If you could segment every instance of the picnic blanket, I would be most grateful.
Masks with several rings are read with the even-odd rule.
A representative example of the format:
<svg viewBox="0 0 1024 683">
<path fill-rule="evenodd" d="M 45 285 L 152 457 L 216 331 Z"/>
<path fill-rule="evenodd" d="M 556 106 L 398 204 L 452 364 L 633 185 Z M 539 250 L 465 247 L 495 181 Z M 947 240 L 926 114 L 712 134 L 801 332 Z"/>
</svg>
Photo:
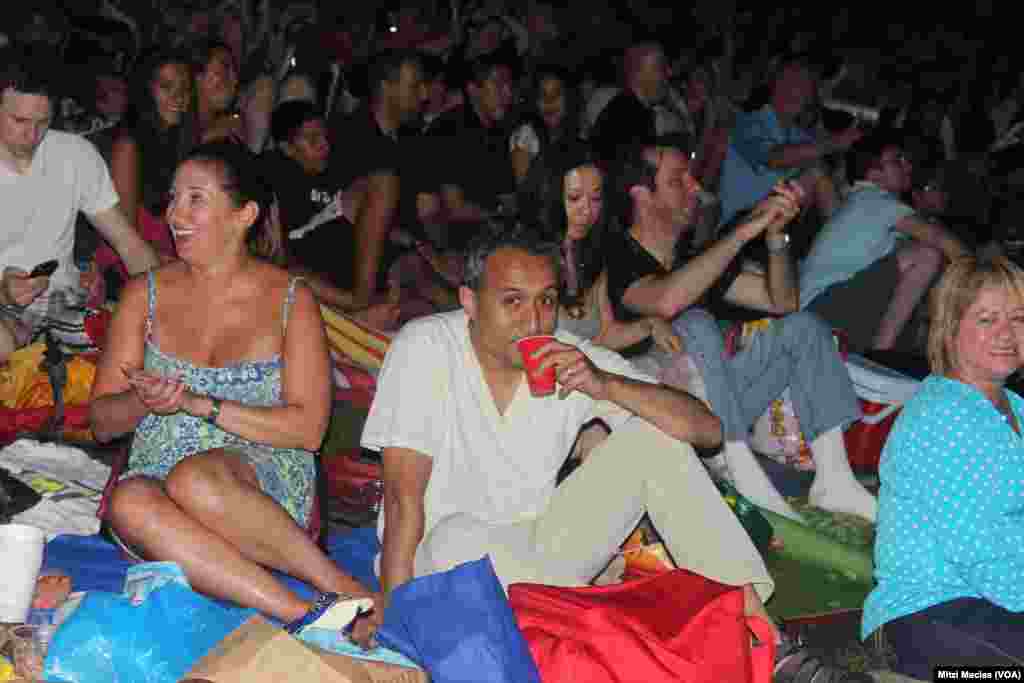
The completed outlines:
<svg viewBox="0 0 1024 683">
<path fill-rule="evenodd" d="M 539 683 L 533 663 L 488 559 L 468 562 L 450 571 L 416 579 L 395 590 L 379 636 L 382 644 L 404 654 L 423 665 L 436 683 L 488 680 L 497 683 Z M 70 576 L 74 591 L 121 593 L 130 564 L 113 545 L 98 535 L 88 536 L 61 536 L 47 543 L 43 569 L 61 571 Z M 375 528 L 368 527 L 329 534 L 324 547 L 334 562 L 372 590 L 381 589 L 373 571 L 373 560 L 379 548 Z M 312 598 L 315 594 L 311 587 L 294 578 L 274 572 L 283 583 L 303 598 Z"/>
<path fill-rule="evenodd" d="M 803 525 L 765 510 L 759 510 L 772 526 L 773 539 L 769 546 L 761 548 L 762 556 L 776 585 L 775 592 L 765 608 L 772 617 L 784 620 L 815 617 L 860 609 L 873 584 L 873 558 L 874 526 L 855 516 L 829 512 L 808 506 L 805 498 L 790 497 L 789 501 L 809 522 Z M 609 566 L 613 576 L 603 578 L 602 582 L 633 579 L 671 570 L 675 567 L 655 530 L 645 520 L 623 546 L 623 562 Z"/>
<path fill-rule="evenodd" d="M 110 467 L 94 460 L 80 448 L 52 443 L 43 443 L 28 439 L 20 439 L 0 450 L 0 466 L 41 495 L 42 499 L 35 505 L 12 518 L 13 522 L 35 526 L 45 531 L 48 539 L 64 534 L 89 535 L 97 533 L 100 526 L 97 513 L 103 489 L 110 474 Z"/>
<path fill-rule="evenodd" d="M 320 305 L 333 363 L 333 377 L 339 398 L 367 408 L 372 401 L 376 387 L 376 378 L 391 340 L 392 334 L 375 329 L 326 305 Z"/>
</svg>

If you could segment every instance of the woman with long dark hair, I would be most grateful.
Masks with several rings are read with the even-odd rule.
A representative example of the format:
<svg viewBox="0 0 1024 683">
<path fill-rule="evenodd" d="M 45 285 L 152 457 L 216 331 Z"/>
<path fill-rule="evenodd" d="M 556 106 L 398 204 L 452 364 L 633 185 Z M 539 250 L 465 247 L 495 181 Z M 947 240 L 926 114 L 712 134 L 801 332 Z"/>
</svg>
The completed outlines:
<svg viewBox="0 0 1024 683">
<path fill-rule="evenodd" d="M 661 364 L 657 358 L 680 351 L 680 343 L 667 321 L 654 317 L 626 323 L 615 319 L 607 293 L 607 284 L 604 276 L 606 239 L 610 231 L 618 229 L 605 204 L 605 173 L 588 153 L 565 159 L 558 167 L 547 174 L 548 179 L 542 194 L 535 204 L 540 207 L 536 217 L 553 239 L 562 245 L 563 259 L 559 323 L 561 327 L 613 350 L 622 350 L 653 336 L 658 348 L 657 352 L 633 359 L 644 370 L 656 376 Z"/>
<path fill-rule="evenodd" d="M 224 140 L 246 143 L 246 133 L 242 118 L 234 109 L 239 83 L 238 66 L 230 49 L 225 43 L 214 40 L 203 40 L 190 48 L 190 58 L 195 80 L 198 139 L 202 143 Z"/>
<path fill-rule="evenodd" d="M 166 223 L 162 218 L 166 204 L 166 195 L 174 170 L 194 143 L 194 101 L 191 70 L 187 56 L 179 53 L 160 51 L 151 54 L 141 62 L 135 73 L 131 86 L 129 110 L 124 122 L 115 132 L 110 161 L 111 175 L 124 213 L 136 226 L 139 233 L 165 257 L 172 257 L 175 249 Z M 111 249 L 105 247 L 98 251 L 96 261 L 102 270 L 116 265 L 123 278 L 128 274 Z"/>
<path fill-rule="evenodd" d="M 514 131 L 510 139 L 511 159 L 517 182 L 522 186 L 539 161 L 552 168 L 563 163 L 566 156 L 578 153 L 582 146 L 579 127 L 581 106 L 579 90 L 567 72 L 561 68 L 550 64 L 538 68 L 533 77 L 528 111 L 524 115 L 522 124 Z"/>
</svg>

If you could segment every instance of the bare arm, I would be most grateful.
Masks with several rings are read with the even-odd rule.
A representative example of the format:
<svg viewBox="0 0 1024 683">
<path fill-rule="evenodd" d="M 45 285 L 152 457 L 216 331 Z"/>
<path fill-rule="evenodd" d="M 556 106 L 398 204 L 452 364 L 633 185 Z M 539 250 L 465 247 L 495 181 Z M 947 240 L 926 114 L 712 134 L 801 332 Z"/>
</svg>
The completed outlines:
<svg viewBox="0 0 1024 683">
<path fill-rule="evenodd" d="M 424 499 L 432 468 L 432 458 L 416 451 L 400 448 L 385 448 L 382 454 L 383 466 L 382 475 L 384 484 L 383 503 L 385 522 L 383 533 L 381 557 L 381 586 L 385 594 L 413 578 L 415 554 L 425 532 L 425 518 Z"/>
<path fill-rule="evenodd" d="M 302 277 L 319 301 L 347 313 L 356 310 L 352 292 L 336 287 L 324 276 L 303 266 L 297 265 L 289 265 L 288 269 L 290 273 Z"/>
<path fill-rule="evenodd" d="M 608 400 L 646 420 L 670 436 L 700 448 L 714 448 L 722 443 L 722 426 L 720 420 L 700 401 L 689 394 L 663 384 L 651 384 L 612 374 L 608 383 Z"/>
<path fill-rule="evenodd" d="M 150 244 L 143 240 L 133 226 L 126 218 L 119 206 L 116 205 L 104 211 L 89 215 L 89 219 L 104 239 L 108 241 L 124 263 L 129 273 L 135 275 L 149 270 L 159 265 L 160 261 L 156 251 Z"/>
<path fill-rule="evenodd" d="M 635 312 L 670 320 L 700 299 L 723 273 L 745 244 L 767 230 L 776 235 L 799 213 L 799 204 L 804 195 L 803 190 L 791 183 L 779 183 L 771 194 L 756 205 L 747 220 L 684 266 L 666 275 L 650 275 L 630 285 L 623 297 L 623 303 Z M 792 306 L 795 286 L 792 273 L 782 270 L 775 278 L 774 292 L 770 292 L 762 283 L 763 293 L 757 290 L 757 280 L 741 274 L 729 289 L 747 305 L 759 308 L 786 310 Z M 768 267 L 776 269 L 793 267 L 788 262 L 788 255 L 774 255 Z"/>
<path fill-rule="evenodd" d="M 799 290 L 794 267 L 787 248 L 778 252 L 769 253 L 767 273 L 744 272 L 740 274 L 726 292 L 724 299 L 733 304 L 777 315 L 783 315 L 797 311 L 799 307 Z"/>
<path fill-rule="evenodd" d="M 112 180 L 120 201 L 120 207 L 126 219 L 134 225 L 137 219 L 141 193 L 141 183 L 138 150 L 134 139 L 127 135 L 120 135 L 114 142 L 111 149 L 110 169 Z"/>
<path fill-rule="evenodd" d="M 966 246 L 942 224 L 925 221 L 916 215 L 906 217 L 896 224 L 895 229 L 924 244 L 935 247 L 943 252 L 947 259 L 951 262 L 970 253 Z"/>
<path fill-rule="evenodd" d="M 99 360 L 90 400 L 90 419 L 94 435 L 100 443 L 104 443 L 135 430 L 139 422 L 149 411 L 129 384 L 121 367 L 142 367 L 144 356 L 145 321 L 147 309 L 147 284 L 145 278 L 137 278 L 129 281 L 124 288 L 109 330 L 106 345 Z"/>
<path fill-rule="evenodd" d="M 543 357 L 540 368 L 555 366 L 561 397 L 578 390 L 597 401 L 610 401 L 625 410 L 646 420 L 670 436 L 697 446 L 710 448 L 720 445 L 722 438 L 721 422 L 702 402 L 686 393 L 667 386 L 635 380 L 597 368 L 590 359 L 577 348 L 554 341 L 537 350 L 537 355 Z"/>
<path fill-rule="evenodd" d="M 400 182 L 398 176 L 393 173 L 378 173 L 370 176 L 365 199 L 360 207 L 355 224 L 355 259 L 352 265 L 354 276 L 354 301 L 356 306 L 365 307 L 374 292 L 385 244 L 397 215 L 400 195 Z"/>
<path fill-rule="evenodd" d="M 332 401 L 331 366 L 325 333 L 319 307 L 308 287 L 298 286 L 290 314 L 283 348 L 284 370 L 282 380 L 282 405 L 269 407 L 248 406 L 234 401 L 224 401 L 216 423 L 220 428 L 250 441 L 285 448 L 298 448 L 314 451 L 319 449 L 327 429 Z M 205 417 L 213 409 L 210 398 L 191 395 L 184 408 L 191 414 Z"/>
<path fill-rule="evenodd" d="M 600 320 L 600 333 L 591 340 L 594 344 L 617 351 L 627 348 L 648 338 L 652 333 L 652 323 L 656 318 L 649 317 L 630 322 L 624 322 L 616 320 L 607 291 L 607 273 L 603 272 L 593 286 Z"/>
<path fill-rule="evenodd" d="M 522 183 L 526 176 L 530 166 L 531 160 L 528 150 L 521 147 L 514 147 L 510 153 L 512 168 L 517 184 Z"/>
<path fill-rule="evenodd" d="M 329 357 L 319 307 L 307 287 L 297 289 L 282 353 L 285 365 L 282 383 L 282 405 L 263 407 L 245 405 L 234 401 L 223 401 L 216 423 L 220 428 L 250 441 L 286 448 L 318 449 L 326 431 L 331 405 L 331 377 Z M 178 379 L 159 376 L 141 370 L 145 312 L 145 283 L 133 281 L 133 286 L 143 290 L 132 295 L 142 302 L 131 306 L 132 315 L 126 324 L 129 343 L 115 346 L 116 353 L 106 352 L 103 364 L 103 383 L 94 388 L 94 396 L 105 396 L 93 408 L 99 438 L 110 438 L 132 431 L 142 417 L 151 412 L 166 415 L 183 411 L 197 417 L 208 417 L 213 409 L 213 400 L 207 396 L 191 393 Z M 115 325 L 110 334 L 121 333 L 121 328 Z"/>
<path fill-rule="evenodd" d="M 806 143 L 783 144 L 777 145 L 770 150 L 767 164 L 771 169 L 782 169 L 806 166 L 817 162 L 827 155 L 848 149 L 851 145 L 863 136 L 863 132 L 857 126 L 851 126 L 845 130 L 835 134 L 823 141 Z"/>
<path fill-rule="evenodd" d="M 699 300 L 722 274 L 749 239 L 744 232 L 737 230 L 725 236 L 682 267 L 664 275 L 649 275 L 631 284 L 623 296 L 623 303 L 631 310 L 639 314 L 672 319 Z"/>
</svg>

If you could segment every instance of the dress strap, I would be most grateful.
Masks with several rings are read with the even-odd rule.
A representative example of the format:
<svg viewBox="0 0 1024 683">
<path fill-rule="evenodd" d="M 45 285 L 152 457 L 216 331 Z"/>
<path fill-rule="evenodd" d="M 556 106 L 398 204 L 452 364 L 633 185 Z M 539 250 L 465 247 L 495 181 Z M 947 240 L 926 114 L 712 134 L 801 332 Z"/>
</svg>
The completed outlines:
<svg viewBox="0 0 1024 683">
<path fill-rule="evenodd" d="M 282 315 L 282 334 L 286 334 L 290 310 L 294 302 L 296 286 L 299 282 L 303 281 L 303 277 L 292 277 L 289 281 L 288 289 L 285 300 L 283 304 Z"/>
<path fill-rule="evenodd" d="M 146 335 L 149 340 L 153 340 L 153 330 L 155 313 L 156 297 L 156 291 L 155 274 L 153 270 L 149 270 L 147 273 L 148 297 L 148 306 L 146 320 Z"/>
</svg>

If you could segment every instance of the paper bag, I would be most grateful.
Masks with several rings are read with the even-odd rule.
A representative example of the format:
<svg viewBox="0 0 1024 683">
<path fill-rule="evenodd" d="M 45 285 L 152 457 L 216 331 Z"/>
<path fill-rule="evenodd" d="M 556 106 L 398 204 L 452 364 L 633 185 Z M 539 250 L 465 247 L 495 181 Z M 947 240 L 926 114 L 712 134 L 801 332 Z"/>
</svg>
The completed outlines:
<svg viewBox="0 0 1024 683">
<path fill-rule="evenodd" d="M 385 663 L 366 661 L 332 653 L 307 645 L 257 615 L 251 618 L 230 634 L 205 656 L 195 664 L 182 683 L 188 680 L 208 681 L 212 683 L 278 683 L 288 681 L 334 683 L 428 683 L 428 674 L 419 670 Z"/>
</svg>

